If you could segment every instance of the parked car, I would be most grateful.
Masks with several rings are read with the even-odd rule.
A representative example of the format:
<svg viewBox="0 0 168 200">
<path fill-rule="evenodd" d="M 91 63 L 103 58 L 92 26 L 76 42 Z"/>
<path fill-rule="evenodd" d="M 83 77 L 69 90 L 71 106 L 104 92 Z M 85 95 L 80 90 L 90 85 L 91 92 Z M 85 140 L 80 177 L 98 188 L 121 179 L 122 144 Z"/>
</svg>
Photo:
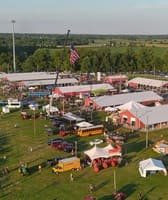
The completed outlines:
<svg viewBox="0 0 168 200">
<path fill-rule="evenodd" d="M 62 143 L 60 143 L 57 147 L 57 149 L 62 150 L 66 152 L 71 152 L 75 149 L 73 144 L 72 143 L 64 142 Z"/>
<path fill-rule="evenodd" d="M 55 143 L 60 143 L 66 141 L 62 138 L 55 138 L 53 139 L 52 139 L 48 141 L 48 145 L 51 145 Z"/>
<path fill-rule="evenodd" d="M 71 133 L 70 131 L 66 130 L 60 130 L 59 135 L 61 136 L 65 136 Z"/>
<path fill-rule="evenodd" d="M 73 146 L 67 146 L 62 150 L 65 152 L 69 152 L 67 153 L 74 152 L 75 152 L 75 147 Z"/>
</svg>

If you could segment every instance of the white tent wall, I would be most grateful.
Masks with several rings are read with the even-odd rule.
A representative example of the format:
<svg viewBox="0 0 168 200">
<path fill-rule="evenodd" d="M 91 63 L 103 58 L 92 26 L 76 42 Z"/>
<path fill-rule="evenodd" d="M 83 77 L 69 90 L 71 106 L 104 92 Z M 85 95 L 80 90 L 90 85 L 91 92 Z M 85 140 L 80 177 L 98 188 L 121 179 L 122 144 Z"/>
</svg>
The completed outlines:
<svg viewBox="0 0 168 200">
<path fill-rule="evenodd" d="M 139 170 L 140 174 L 142 177 L 146 177 L 148 172 L 152 174 L 153 173 L 155 173 L 159 171 L 164 173 L 165 177 L 167 175 L 167 171 L 164 165 L 161 160 L 158 160 L 150 158 L 142 161 L 140 161 L 139 166 Z"/>
</svg>

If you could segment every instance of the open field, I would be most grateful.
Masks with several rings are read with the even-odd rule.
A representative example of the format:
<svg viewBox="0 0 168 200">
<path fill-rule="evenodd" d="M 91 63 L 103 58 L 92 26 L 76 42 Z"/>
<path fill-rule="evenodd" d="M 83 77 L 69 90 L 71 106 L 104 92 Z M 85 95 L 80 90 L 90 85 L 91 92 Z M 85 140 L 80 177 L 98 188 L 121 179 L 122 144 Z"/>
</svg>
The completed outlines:
<svg viewBox="0 0 168 200">
<path fill-rule="evenodd" d="M 49 121 L 43 119 L 29 120 L 23 120 L 20 116 L 20 112 L 17 111 L 1 116 L 0 121 L 0 169 L 7 166 L 9 167 L 10 173 L 0 177 L 0 199 L 5 200 L 11 199 L 14 200 L 34 200 L 38 199 L 43 200 L 83 200 L 83 198 L 89 194 L 88 186 L 92 182 L 95 186 L 95 190 L 93 194 L 98 200 L 111 200 L 114 189 L 114 169 L 110 168 L 102 170 L 98 173 L 95 173 L 91 167 L 87 167 L 79 171 L 73 171 L 74 182 L 70 182 L 70 172 L 66 172 L 62 174 L 56 175 L 51 172 L 51 167 L 46 165 L 46 160 L 58 155 L 65 156 L 70 154 L 56 150 L 47 145 L 47 141 L 54 136 L 47 136 L 44 132 L 44 126 L 49 125 Z M 168 195 L 167 182 L 168 177 L 166 177 L 161 174 L 151 175 L 146 178 L 141 178 L 138 169 L 139 160 L 151 157 L 159 158 L 161 156 L 152 151 L 151 147 L 145 149 L 145 133 L 135 133 L 136 137 L 131 138 L 123 145 L 124 157 L 128 162 L 128 166 L 116 167 L 116 174 L 117 190 L 120 190 L 126 193 L 128 200 L 133 200 L 137 199 L 138 192 L 141 190 L 145 200 L 167 200 Z M 91 137 L 81 138 L 74 135 L 64 137 L 70 141 L 77 141 L 79 150 L 78 155 L 82 157 L 83 155 L 83 151 L 90 148 L 89 143 L 93 138 L 97 138 L 97 136 Z M 149 133 L 150 144 L 151 143 L 161 138 L 168 139 L 167 129 L 161 131 Z M 27 163 L 30 170 L 30 175 L 26 176 L 22 176 L 18 172 L 18 167 L 20 162 L 24 162 Z M 38 165 L 42 163 L 42 172 L 38 174 Z M 164 157 L 164 159 L 167 168 L 168 165 L 168 158 Z M 17 123 L 17 127 L 13 126 Z M 30 147 L 32 148 L 32 152 L 30 151 Z M 3 158 L 4 154 L 7 158 Z"/>
</svg>

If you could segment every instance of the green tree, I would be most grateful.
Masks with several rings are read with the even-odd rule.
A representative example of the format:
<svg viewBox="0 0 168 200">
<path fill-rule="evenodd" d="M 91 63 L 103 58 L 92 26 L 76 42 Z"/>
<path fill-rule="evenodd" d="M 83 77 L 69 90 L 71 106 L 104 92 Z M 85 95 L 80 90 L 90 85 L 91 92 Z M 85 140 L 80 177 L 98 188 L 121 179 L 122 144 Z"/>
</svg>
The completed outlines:
<svg viewBox="0 0 168 200">
<path fill-rule="evenodd" d="M 139 71 L 143 71 L 145 69 L 149 71 L 153 70 L 153 59 L 154 57 L 152 48 L 142 48 L 138 51 L 137 55 L 137 59 L 138 69 Z"/>
</svg>

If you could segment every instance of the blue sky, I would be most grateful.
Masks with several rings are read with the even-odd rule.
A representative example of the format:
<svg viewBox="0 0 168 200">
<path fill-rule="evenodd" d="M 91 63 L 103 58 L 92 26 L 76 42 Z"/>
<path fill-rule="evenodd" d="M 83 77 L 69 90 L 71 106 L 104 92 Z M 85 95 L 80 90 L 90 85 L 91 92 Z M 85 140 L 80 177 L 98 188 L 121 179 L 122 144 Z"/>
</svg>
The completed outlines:
<svg viewBox="0 0 168 200">
<path fill-rule="evenodd" d="M 60 33 L 64 34 L 70 28 L 71 33 L 96 34 L 168 34 L 168 0 L 5 0 L 1 2 L 0 9 L 0 33 L 12 32 L 11 18 L 16 20 L 15 28 L 15 32 L 20 33 Z"/>
</svg>

